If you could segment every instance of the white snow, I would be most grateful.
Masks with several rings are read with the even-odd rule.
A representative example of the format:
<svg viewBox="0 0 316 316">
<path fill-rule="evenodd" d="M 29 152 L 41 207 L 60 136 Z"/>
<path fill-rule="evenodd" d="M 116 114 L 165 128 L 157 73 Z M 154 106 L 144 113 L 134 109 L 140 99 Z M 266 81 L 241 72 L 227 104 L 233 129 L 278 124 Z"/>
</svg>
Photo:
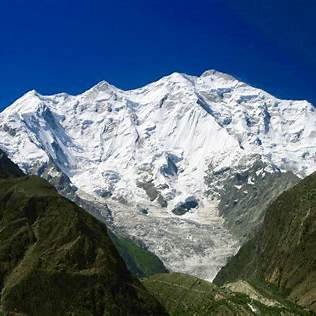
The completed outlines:
<svg viewBox="0 0 316 316">
<path fill-rule="evenodd" d="M 177 238 L 181 238 L 182 225 L 170 224 L 167 230 L 171 235 L 164 245 L 150 237 L 152 224 L 164 218 L 165 223 L 171 220 L 184 222 L 191 233 L 182 240 L 194 240 L 189 249 L 201 247 L 204 259 L 196 259 L 197 251 L 186 261 L 188 266 L 195 266 L 197 272 L 205 264 L 210 265 L 209 257 L 215 262 L 214 255 L 207 252 L 207 246 L 201 242 L 200 233 L 196 227 L 203 226 L 202 232 L 209 227 L 210 233 L 209 239 L 220 240 L 224 236 L 227 242 L 212 250 L 220 259 L 223 252 L 225 258 L 236 250 L 235 244 L 223 227 L 217 215 L 216 202 L 211 203 L 205 195 L 207 187 L 204 181 L 205 173 L 208 168 L 215 170 L 251 163 L 254 154 L 260 155 L 262 160 L 272 169 L 276 167 L 283 171 L 292 171 L 302 178 L 316 169 L 316 115 L 313 105 L 305 101 L 280 100 L 259 89 L 247 85 L 226 74 L 211 70 L 198 77 L 175 73 L 139 89 L 123 91 L 103 81 L 82 94 L 74 96 L 63 93 L 46 97 L 34 91 L 29 92 L 15 102 L 0 114 L 0 147 L 9 153 L 10 158 L 27 171 L 34 171 L 51 158 L 79 189 L 93 199 L 101 200 L 124 210 L 129 214 L 136 214 L 139 205 L 152 209 L 143 221 L 144 236 L 138 231 L 133 222 L 120 215 L 114 224 L 134 236 L 142 239 L 152 250 L 160 255 L 170 268 L 181 270 L 183 254 L 166 255 L 167 244 L 173 242 L 170 231 L 178 229 Z M 150 202 L 146 192 L 136 184 L 151 181 L 168 203 L 167 209 L 161 209 L 157 199 Z M 170 211 L 191 196 L 197 199 L 200 207 L 191 210 L 180 219 Z M 212 235 L 214 226 L 223 228 Z M 108 191 L 110 198 L 102 199 Z M 126 206 L 116 202 L 125 200 Z M 114 213 L 122 213 L 113 208 Z M 215 268 L 209 275 L 214 275 Z M 264 172 L 270 172 L 268 167 Z M 158 247 L 164 247 L 162 252 Z"/>
</svg>

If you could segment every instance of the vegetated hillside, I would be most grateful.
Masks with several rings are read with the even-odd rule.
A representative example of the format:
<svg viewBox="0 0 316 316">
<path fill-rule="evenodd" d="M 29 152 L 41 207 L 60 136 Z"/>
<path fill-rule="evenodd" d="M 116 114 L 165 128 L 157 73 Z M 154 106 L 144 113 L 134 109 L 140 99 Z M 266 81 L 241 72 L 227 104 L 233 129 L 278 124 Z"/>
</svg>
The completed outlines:
<svg viewBox="0 0 316 316">
<path fill-rule="evenodd" d="M 280 195 L 270 206 L 267 211 L 262 229 L 257 233 L 255 237 L 245 244 L 239 251 L 219 273 L 216 277 L 215 282 L 221 284 L 240 279 L 248 279 L 261 282 L 265 282 L 276 287 L 287 297 L 296 303 L 316 311 L 316 172 L 289 190 Z"/>
<path fill-rule="evenodd" d="M 93 202 L 80 198 L 77 193 L 77 189 L 71 183 L 68 177 L 64 174 L 50 161 L 47 167 L 40 172 L 39 175 L 55 187 L 60 194 L 77 204 L 97 219 L 107 225 L 109 235 L 111 239 L 128 268 L 129 270 L 134 276 L 142 278 L 157 273 L 161 273 L 168 272 L 161 260 L 157 256 L 135 241 L 127 237 L 112 231 L 108 225 L 111 224 L 111 212 L 106 204 Z M 106 212 L 109 218 L 106 218 L 102 215 Z"/>
<path fill-rule="evenodd" d="M 164 273 L 168 272 L 166 268 L 159 258 L 150 252 L 137 245 L 136 242 L 133 241 L 121 236 L 115 235 L 111 232 L 110 236 L 116 248 L 126 264 L 130 272 L 135 276 L 141 278 L 147 277 L 154 274 L 160 273 Z"/>
<path fill-rule="evenodd" d="M 1 151 L 0 156 L 0 271 L 1 309 L 5 315 L 29 315 L 34 316 L 55 315 L 165 315 L 164 310 L 154 298 L 149 294 L 138 280 L 132 277 L 116 250 L 107 233 L 106 226 L 98 221 L 75 204 L 60 196 L 48 182 L 36 176 L 25 176 Z"/>
<path fill-rule="evenodd" d="M 200 316 L 217 315 L 243 315 L 307 315 L 308 313 L 296 306 L 270 298 L 270 295 L 266 293 L 263 295 L 244 281 L 243 288 L 239 287 L 235 292 L 231 291 L 228 287 L 221 288 L 213 284 L 195 277 L 184 274 L 176 273 L 169 273 L 167 274 L 157 274 L 142 281 L 145 286 L 165 307 L 171 316 L 182 315 L 196 315 Z M 232 289 L 236 290 L 236 285 L 232 284 Z"/>
</svg>

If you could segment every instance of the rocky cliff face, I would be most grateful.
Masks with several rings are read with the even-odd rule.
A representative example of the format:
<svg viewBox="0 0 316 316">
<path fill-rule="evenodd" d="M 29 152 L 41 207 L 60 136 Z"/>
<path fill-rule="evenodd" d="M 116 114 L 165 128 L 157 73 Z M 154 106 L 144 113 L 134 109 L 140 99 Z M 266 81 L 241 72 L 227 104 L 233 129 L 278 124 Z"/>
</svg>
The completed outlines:
<svg viewBox="0 0 316 316">
<path fill-rule="evenodd" d="M 289 190 L 280 195 L 269 207 L 266 214 L 263 226 L 253 239 L 246 243 L 239 251 L 219 273 L 216 277 L 215 282 L 221 284 L 230 281 L 241 279 L 247 279 L 256 280 L 273 285 L 289 298 L 295 302 L 308 308 L 316 311 L 316 218 L 316 174 L 314 173 Z"/>
</svg>

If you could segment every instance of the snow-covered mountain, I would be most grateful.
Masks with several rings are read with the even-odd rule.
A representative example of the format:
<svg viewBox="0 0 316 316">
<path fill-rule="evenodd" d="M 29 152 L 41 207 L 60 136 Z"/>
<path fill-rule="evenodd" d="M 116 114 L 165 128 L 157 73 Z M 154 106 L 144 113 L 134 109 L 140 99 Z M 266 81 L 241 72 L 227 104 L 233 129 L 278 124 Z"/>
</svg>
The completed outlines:
<svg viewBox="0 0 316 316">
<path fill-rule="evenodd" d="M 224 264 L 227 256 L 235 252 L 237 247 L 234 239 L 223 225 L 223 220 L 219 215 L 219 206 L 224 197 L 227 180 L 253 168 L 260 160 L 260 168 L 255 168 L 256 177 L 263 178 L 268 174 L 279 174 L 292 173 L 301 178 L 316 170 L 316 113 L 313 105 L 305 101 L 280 100 L 263 91 L 248 85 L 226 74 L 211 70 L 198 77 L 174 73 L 144 87 L 128 91 L 121 90 L 105 82 L 101 82 L 89 90 L 77 96 L 62 94 L 44 96 L 34 91 L 28 92 L 0 114 L 0 146 L 23 170 L 52 177 L 61 173 L 76 190 L 79 197 L 94 202 L 113 227 L 143 241 L 144 245 L 159 255 L 169 268 L 196 274 L 211 280 L 220 266 Z M 240 190 L 242 196 L 248 195 L 242 185 L 255 185 L 252 175 L 248 174 L 243 181 L 232 182 L 235 190 Z"/>
</svg>

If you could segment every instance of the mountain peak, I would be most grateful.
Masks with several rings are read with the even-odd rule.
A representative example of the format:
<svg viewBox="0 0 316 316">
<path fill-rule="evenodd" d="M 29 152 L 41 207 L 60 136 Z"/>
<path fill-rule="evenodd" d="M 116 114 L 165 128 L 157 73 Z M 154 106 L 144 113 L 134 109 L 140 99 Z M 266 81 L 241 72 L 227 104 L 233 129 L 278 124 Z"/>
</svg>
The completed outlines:
<svg viewBox="0 0 316 316">
<path fill-rule="evenodd" d="M 107 89 L 111 87 L 112 88 L 113 86 L 111 84 L 104 80 L 101 81 L 94 86 L 93 87 L 94 89 L 103 90 Z"/>
<path fill-rule="evenodd" d="M 183 80 L 181 79 L 185 78 L 185 74 L 178 72 L 174 72 L 172 73 L 168 76 L 166 77 L 169 77 L 170 79 L 179 80 Z"/>
<path fill-rule="evenodd" d="M 16 113 L 26 112 L 30 112 L 35 111 L 35 110 L 41 101 L 42 97 L 36 90 L 30 90 L 23 95 L 19 98 L 10 106 L 5 109 L 1 114 L 5 115 L 18 114 Z"/>
<path fill-rule="evenodd" d="M 218 71 L 214 69 L 210 69 L 203 72 L 200 77 L 203 78 L 210 78 L 208 77 L 215 78 L 220 78 L 225 79 L 230 81 L 234 80 L 233 81 L 237 80 L 236 78 L 226 73 Z"/>
<path fill-rule="evenodd" d="M 40 95 L 35 89 L 31 89 L 33 90 L 30 90 L 25 93 L 24 92 L 24 96 L 39 96 Z"/>
<path fill-rule="evenodd" d="M 115 94 L 121 90 L 112 85 L 106 81 L 104 80 L 101 81 L 89 89 L 81 94 L 81 96 L 90 98 L 88 99 L 90 100 L 94 100 L 94 99 L 99 97 L 100 95 L 101 97 L 105 94 Z"/>
<path fill-rule="evenodd" d="M 110 90 L 119 90 L 118 88 L 112 85 L 108 82 L 104 80 L 103 80 L 99 82 L 87 91 L 88 93 L 89 91 L 100 92 Z"/>
<path fill-rule="evenodd" d="M 163 81 L 172 82 L 177 83 L 186 82 L 188 83 L 191 76 L 188 75 L 183 73 L 178 72 L 174 72 L 170 74 L 166 76 L 165 76 L 159 80 L 158 81 L 158 82 Z"/>
<path fill-rule="evenodd" d="M 32 98 L 41 98 L 42 96 L 39 92 L 34 89 L 28 91 L 24 94 L 23 94 L 21 98 L 17 100 L 23 99 L 21 100 L 26 100 Z"/>
</svg>

